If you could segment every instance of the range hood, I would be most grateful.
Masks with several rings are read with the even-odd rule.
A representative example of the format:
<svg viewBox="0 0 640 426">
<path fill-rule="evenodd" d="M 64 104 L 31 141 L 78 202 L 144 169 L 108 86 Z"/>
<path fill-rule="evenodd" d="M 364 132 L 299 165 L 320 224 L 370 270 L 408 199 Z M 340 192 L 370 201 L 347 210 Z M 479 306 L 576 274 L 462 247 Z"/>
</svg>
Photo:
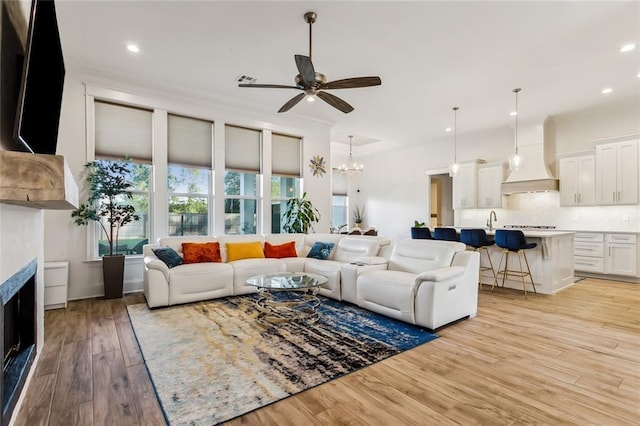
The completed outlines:
<svg viewBox="0 0 640 426">
<path fill-rule="evenodd" d="M 547 161 L 553 158 L 553 146 L 550 128 L 551 124 L 548 119 L 543 122 L 530 125 L 521 126 L 518 133 L 519 153 L 523 160 L 519 170 L 511 172 L 505 181 L 502 183 L 501 192 L 506 195 L 519 193 L 557 191 L 559 190 L 559 181 L 553 175 L 547 165 Z"/>
</svg>

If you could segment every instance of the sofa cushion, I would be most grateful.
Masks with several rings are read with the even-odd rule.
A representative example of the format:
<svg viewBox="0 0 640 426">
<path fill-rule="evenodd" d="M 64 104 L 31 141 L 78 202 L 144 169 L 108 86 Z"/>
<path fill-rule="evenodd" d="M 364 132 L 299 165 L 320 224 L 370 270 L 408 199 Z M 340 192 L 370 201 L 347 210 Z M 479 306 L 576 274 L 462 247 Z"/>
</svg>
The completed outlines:
<svg viewBox="0 0 640 426">
<path fill-rule="evenodd" d="M 416 274 L 421 272 L 450 266 L 454 256 L 458 252 L 464 251 L 466 247 L 463 243 L 448 241 L 417 239 L 408 239 L 397 242 L 394 246 L 389 262 L 388 269 L 391 270 L 411 272 Z"/>
<path fill-rule="evenodd" d="M 274 245 L 265 241 L 264 252 L 266 258 L 278 258 L 293 257 L 297 257 L 296 246 L 295 240 L 289 242 L 277 245 Z"/>
<path fill-rule="evenodd" d="M 159 248 L 152 249 L 153 253 L 161 260 L 168 266 L 166 267 L 172 268 L 183 264 L 183 260 L 177 252 L 173 248 L 169 247 L 163 247 Z"/>
<path fill-rule="evenodd" d="M 219 262 L 221 262 L 220 247 L 218 242 L 208 242 L 206 243 L 182 243 L 182 248 L 184 259 L 184 263 Z"/>
<path fill-rule="evenodd" d="M 264 258 L 265 256 L 263 251 L 261 241 L 254 241 L 252 242 L 230 243 L 226 243 L 227 253 L 227 262 L 231 262 L 237 260 L 243 259 L 258 258 Z"/>
<path fill-rule="evenodd" d="M 337 244 L 335 252 L 332 259 L 344 263 L 350 263 L 355 261 L 361 257 L 376 256 L 379 251 L 379 244 L 375 238 L 349 237 L 344 237 Z"/>
<path fill-rule="evenodd" d="M 316 242 L 312 247 L 307 256 L 307 257 L 312 258 L 323 260 L 327 260 L 330 256 L 332 250 L 334 246 L 334 243 L 328 242 Z"/>
</svg>

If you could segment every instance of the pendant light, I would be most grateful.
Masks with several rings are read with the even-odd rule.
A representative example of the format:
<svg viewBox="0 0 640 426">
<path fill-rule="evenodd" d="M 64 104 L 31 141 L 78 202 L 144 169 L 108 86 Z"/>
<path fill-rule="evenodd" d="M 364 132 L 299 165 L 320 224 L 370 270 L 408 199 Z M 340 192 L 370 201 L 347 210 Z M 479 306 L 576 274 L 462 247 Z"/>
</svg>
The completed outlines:
<svg viewBox="0 0 640 426">
<path fill-rule="evenodd" d="M 512 90 L 515 94 L 515 124 L 514 141 L 515 149 L 513 154 L 509 158 L 509 169 L 512 171 L 517 171 L 522 164 L 523 158 L 519 155 L 518 148 L 518 94 L 521 90 L 521 88 L 516 88 Z"/>
<path fill-rule="evenodd" d="M 449 166 L 449 177 L 456 177 L 460 168 L 460 164 L 457 161 L 457 112 L 459 109 L 459 107 L 453 107 L 454 115 L 454 125 L 453 129 L 454 135 L 454 161 Z"/>
<path fill-rule="evenodd" d="M 351 134 L 349 137 L 349 155 L 346 163 L 344 163 L 336 169 L 342 174 L 350 175 L 362 173 L 364 168 L 363 164 L 358 164 L 353 160 L 352 149 L 352 140 L 353 136 Z"/>
</svg>

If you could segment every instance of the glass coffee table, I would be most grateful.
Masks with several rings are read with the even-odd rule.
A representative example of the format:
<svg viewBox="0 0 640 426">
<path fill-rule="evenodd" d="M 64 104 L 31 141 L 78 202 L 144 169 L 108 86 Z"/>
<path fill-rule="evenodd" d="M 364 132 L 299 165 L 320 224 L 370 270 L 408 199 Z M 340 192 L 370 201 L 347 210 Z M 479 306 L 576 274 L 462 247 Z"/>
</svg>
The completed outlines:
<svg viewBox="0 0 640 426">
<path fill-rule="evenodd" d="M 283 272 L 277 273 L 260 275 L 252 277 L 247 280 L 248 284 L 256 287 L 259 297 L 256 303 L 259 313 L 255 321 L 266 326 L 287 322 L 296 322 L 301 321 L 309 323 L 317 322 L 319 316 L 316 308 L 320 305 L 320 300 L 317 296 L 320 286 L 327 283 L 328 279 L 321 275 L 309 273 L 293 273 Z"/>
</svg>

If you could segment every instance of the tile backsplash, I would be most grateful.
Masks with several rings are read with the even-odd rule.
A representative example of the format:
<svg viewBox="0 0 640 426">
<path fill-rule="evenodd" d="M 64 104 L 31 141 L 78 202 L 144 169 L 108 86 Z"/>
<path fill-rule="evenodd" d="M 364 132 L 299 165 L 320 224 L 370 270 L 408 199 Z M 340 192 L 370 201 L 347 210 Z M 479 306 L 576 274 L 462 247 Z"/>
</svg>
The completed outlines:
<svg viewBox="0 0 640 426">
<path fill-rule="evenodd" d="M 495 209 L 498 219 L 495 223 L 495 227 L 503 227 L 507 225 L 536 225 L 555 226 L 559 229 L 572 230 L 579 230 L 640 232 L 640 205 L 622 206 L 561 207 L 559 205 L 559 192 L 543 192 L 541 193 L 528 193 L 503 196 L 503 208 Z M 455 225 L 463 227 L 485 227 L 489 216 L 490 209 L 466 209 L 456 211 L 455 218 Z"/>
</svg>

